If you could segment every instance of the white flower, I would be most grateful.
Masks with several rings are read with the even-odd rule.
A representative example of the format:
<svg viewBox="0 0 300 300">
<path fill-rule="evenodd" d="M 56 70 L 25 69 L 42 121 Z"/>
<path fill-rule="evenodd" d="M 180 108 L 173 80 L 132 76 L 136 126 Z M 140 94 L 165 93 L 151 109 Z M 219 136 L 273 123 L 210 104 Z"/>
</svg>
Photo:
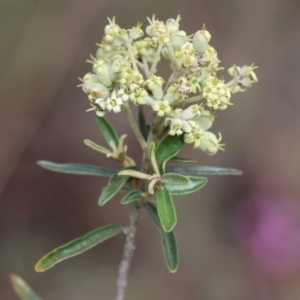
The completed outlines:
<svg viewBox="0 0 300 300">
<path fill-rule="evenodd" d="M 117 94 L 119 98 L 120 97 L 123 101 L 123 102 L 127 102 L 129 98 L 129 94 L 127 93 L 126 92 L 122 87 L 121 90 L 120 88 Z"/>
<path fill-rule="evenodd" d="M 191 132 L 184 135 L 184 139 L 185 143 L 194 143 L 194 148 L 199 148 L 202 140 L 204 139 L 204 133 L 205 133 L 203 129 L 197 126 L 194 128 L 193 128 Z"/>
<path fill-rule="evenodd" d="M 204 134 L 204 136 L 200 144 L 199 149 L 205 152 L 209 155 L 213 155 L 219 150 L 224 150 L 223 147 L 226 144 L 220 144 L 221 139 L 222 137 L 220 133 L 219 134 L 219 138 L 218 138 L 211 132 L 206 131 Z"/>
<path fill-rule="evenodd" d="M 109 110 L 107 111 L 112 111 L 112 110 L 116 113 L 120 112 L 121 110 L 121 106 L 123 103 L 122 99 L 119 96 L 118 98 L 116 92 L 114 89 L 110 97 L 106 100 L 106 105 L 105 109 Z"/>
<path fill-rule="evenodd" d="M 169 102 L 170 101 L 164 100 L 162 101 L 153 101 L 152 106 L 153 111 L 157 111 L 158 116 L 163 117 L 166 113 L 170 113 L 171 112 L 171 108 Z"/>
<path fill-rule="evenodd" d="M 145 103 L 149 100 L 145 98 L 148 97 L 148 94 L 146 90 L 142 88 L 135 84 L 134 84 L 130 86 L 131 92 L 129 96 L 130 100 L 136 105 L 140 105 L 147 104 Z"/>
<path fill-rule="evenodd" d="M 178 116 L 180 119 L 185 120 L 189 120 L 194 118 L 200 115 L 200 105 L 195 104 L 190 106 L 181 112 Z"/>
<path fill-rule="evenodd" d="M 183 124 L 183 121 L 181 119 L 177 118 L 173 119 L 170 119 L 170 129 L 169 134 L 174 136 L 175 135 L 179 135 L 183 134 L 182 128 Z"/>
<path fill-rule="evenodd" d="M 204 130 L 208 130 L 210 127 L 211 129 L 211 127 L 213 123 L 213 119 L 209 117 L 204 115 L 201 115 L 197 117 L 192 120 L 195 121 L 199 126 L 200 127 Z"/>
</svg>

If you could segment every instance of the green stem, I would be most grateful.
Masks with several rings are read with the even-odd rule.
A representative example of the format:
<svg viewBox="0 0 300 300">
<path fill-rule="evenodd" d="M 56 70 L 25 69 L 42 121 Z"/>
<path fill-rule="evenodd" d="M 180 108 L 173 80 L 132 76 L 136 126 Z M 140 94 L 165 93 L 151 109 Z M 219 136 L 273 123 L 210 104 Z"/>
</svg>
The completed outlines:
<svg viewBox="0 0 300 300">
<path fill-rule="evenodd" d="M 150 70 L 150 73 L 155 74 L 157 71 L 156 67 L 160 59 L 160 55 L 163 48 L 163 44 L 161 43 L 160 42 L 157 48 L 156 52 L 154 56 L 153 62 Z"/>
<path fill-rule="evenodd" d="M 129 220 L 128 225 L 126 229 L 126 237 L 125 242 L 122 259 L 120 263 L 119 268 L 117 283 L 117 289 L 116 293 L 115 300 L 124 300 L 127 283 L 132 259 L 135 248 L 135 240 L 138 223 L 139 215 L 139 209 L 138 204 L 134 203 L 131 208 L 129 216 Z M 146 145 L 143 149 L 143 155 L 141 171 L 149 174 L 150 168 L 149 155 L 148 150 L 148 146 L 152 140 L 153 142 L 157 137 L 156 133 L 152 129 L 149 134 L 148 139 Z M 154 129 L 159 122 L 160 118 L 156 116 L 154 124 Z M 131 127 L 134 127 L 136 125 L 134 121 L 135 125 Z"/>
<path fill-rule="evenodd" d="M 138 72 L 138 70 L 136 60 L 134 56 L 132 48 L 131 41 L 129 40 L 126 44 L 127 49 L 132 63 L 133 67 L 134 70 Z"/>
<path fill-rule="evenodd" d="M 171 104 L 172 107 L 177 106 L 181 104 L 184 104 L 185 105 L 193 103 L 199 101 L 203 99 L 203 96 L 202 95 L 199 95 L 185 99 L 181 99 L 176 101 L 172 103 Z"/>
<path fill-rule="evenodd" d="M 141 133 L 137 124 L 136 123 L 129 105 L 127 104 L 129 103 L 124 103 L 123 105 L 124 111 L 130 124 L 132 129 L 143 150 L 144 150 L 147 148 L 147 144 L 144 139 Z"/>
<path fill-rule="evenodd" d="M 148 80 L 150 77 L 150 72 L 147 60 L 146 61 L 146 57 L 142 56 L 142 62 L 144 67 L 143 69 Z"/>
<path fill-rule="evenodd" d="M 164 94 L 172 83 L 176 82 L 177 79 L 181 76 L 183 76 L 186 71 L 184 68 L 182 68 L 181 62 L 177 60 L 172 46 L 170 43 L 168 43 L 166 44 L 168 51 L 170 60 L 173 68 L 173 72 L 169 78 L 167 83 L 164 88 Z"/>
</svg>

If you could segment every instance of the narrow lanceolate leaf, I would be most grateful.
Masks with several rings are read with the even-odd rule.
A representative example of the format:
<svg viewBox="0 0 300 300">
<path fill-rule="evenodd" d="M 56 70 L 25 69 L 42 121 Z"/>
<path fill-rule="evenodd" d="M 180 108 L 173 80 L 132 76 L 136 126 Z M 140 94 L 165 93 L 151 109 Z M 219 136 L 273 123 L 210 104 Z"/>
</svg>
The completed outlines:
<svg viewBox="0 0 300 300">
<path fill-rule="evenodd" d="M 126 171 L 130 170 L 134 170 L 138 167 L 134 166 L 130 166 L 128 167 L 127 167 L 120 169 L 114 173 L 112 177 L 110 178 L 109 183 L 110 184 L 115 184 L 121 180 L 122 178 L 123 177 L 118 174 L 122 171 L 128 170 Z M 124 174 L 123 176 L 125 176 Z"/>
<path fill-rule="evenodd" d="M 74 163 L 67 163 L 63 164 L 55 163 L 47 161 L 42 161 L 42 160 L 37 162 L 37 164 L 46 169 L 51 171 L 69 174 L 84 175 L 88 175 L 106 177 L 111 177 L 116 172 L 113 170 L 93 165 Z"/>
<path fill-rule="evenodd" d="M 10 280 L 14 289 L 14 290 L 21 300 L 41 300 L 41 299 L 31 288 L 22 278 L 17 275 L 13 274 L 10 275 Z"/>
<path fill-rule="evenodd" d="M 190 181 L 187 177 L 180 174 L 174 173 L 167 173 L 162 176 L 162 182 L 166 185 L 187 185 L 191 182 Z"/>
<path fill-rule="evenodd" d="M 108 186 L 104 187 L 99 199 L 98 204 L 99 206 L 103 206 L 105 204 L 111 199 L 115 196 L 125 183 L 128 179 L 128 177 L 126 176 L 120 176 L 120 180 L 114 184 L 109 184 Z"/>
<path fill-rule="evenodd" d="M 129 203 L 137 201 L 143 199 L 144 195 L 141 191 L 137 190 L 133 190 L 127 194 L 123 199 L 122 197 L 121 204 L 123 204 L 124 205 Z"/>
<path fill-rule="evenodd" d="M 118 224 L 111 224 L 99 228 L 92 231 L 83 236 L 55 249 L 49 253 L 39 260 L 35 266 L 35 270 L 38 272 L 42 272 L 52 267 L 58 263 L 62 261 L 72 257 L 80 254 L 88 250 L 102 242 L 122 232 L 124 228 Z"/>
<path fill-rule="evenodd" d="M 242 171 L 237 169 L 231 168 L 224 168 L 205 166 L 180 166 L 176 166 L 172 167 L 167 167 L 166 170 L 167 173 L 171 172 L 172 173 L 178 173 L 186 175 L 198 175 L 202 176 L 215 175 L 242 175 Z"/>
<path fill-rule="evenodd" d="M 149 132 L 149 127 L 147 126 L 142 106 L 139 106 L 139 110 L 138 117 L 139 128 L 144 139 L 147 141 Z"/>
<path fill-rule="evenodd" d="M 183 135 L 177 136 L 176 134 L 175 136 L 167 135 L 158 145 L 155 151 L 155 154 L 158 166 L 161 174 L 165 173 L 164 172 L 166 162 L 172 158 L 174 156 L 179 153 L 179 152 L 182 148 L 184 144 Z M 176 173 L 181 173 L 179 172 L 173 172 Z"/>
<path fill-rule="evenodd" d="M 152 177 L 151 176 L 151 175 L 141 172 L 133 170 L 123 170 L 118 173 L 119 176 L 126 176 L 142 179 L 147 180 Z"/>
<path fill-rule="evenodd" d="M 152 219 L 158 228 L 160 232 L 161 236 L 161 242 L 163 250 L 165 261 L 168 268 L 171 273 L 175 273 L 177 271 L 179 258 L 178 257 L 178 251 L 176 239 L 175 235 L 173 231 L 167 233 L 163 229 L 159 219 L 156 207 L 151 203 L 150 204 L 149 202 L 144 204 L 144 206 Z"/>
<path fill-rule="evenodd" d="M 127 193 L 133 190 L 132 189 L 132 188 L 127 186 L 123 186 L 119 191 L 120 192 Z"/>
<path fill-rule="evenodd" d="M 177 184 L 177 185 L 166 183 L 164 185 L 167 190 L 173 195 L 183 195 L 193 193 L 204 187 L 207 181 L 207 179 L 203 177 L 187 176 L 186 177 L 188 178 L 189 182 L 188 184 Z"/>
<path fill-rule="evenodd" d="M 177 156 L 172 157 L 169 161 L 175 163 L 182 163 L 186 164 L 191 163 L 196 163 L 197 161 L 192 159 L 179 157 Z"/>
<path fill-rule="evenodd" d="M 103 117 L 96 117 L 96 119 L 98 127 L 103 135 L 104 138 L 108 144 L 112 149 L 117 148 L 119 144 L 119 139 L 113 126 Z"/>
<path fill-rule="evenodd" d="M 151 142 L 149 146 L 149 155 L 152 169 L 155 174 L 160 174 L 160 172 L 157 162 L 155 154 L 155 143 L 153 142 Z"/>
<path fill-rule="evenodd" d="M 159 187 L 156 193 L 158 215 L 164 231 L 169 232 L 173 229 L 176 224 L 177 220 L 176 212 L 175 209 L 173 201 L 170 193 L 169 190 L 164 187 Z"/>
<path fill-rule="evenodd" d="M 91 148 L 92 149 L 103 154 L 103 155 L 107 155 L 111 153 L 111 151 L 97 144 L 90 140 L 86 139 L 84 140 L 84 144 Z"/>
</svg>

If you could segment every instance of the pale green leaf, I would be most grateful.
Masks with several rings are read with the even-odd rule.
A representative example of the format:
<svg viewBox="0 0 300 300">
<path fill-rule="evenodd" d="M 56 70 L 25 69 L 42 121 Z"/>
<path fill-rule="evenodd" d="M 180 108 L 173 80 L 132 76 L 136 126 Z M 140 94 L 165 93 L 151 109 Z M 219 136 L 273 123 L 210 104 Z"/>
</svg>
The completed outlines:
<svg viewBox="0 0 300 300">
<path fill-rule="evenodd" d="M 124 175 L 119 175 L 120 172 L 125 171 L 134 170 L 138 168 L 135 166 L 129 166 L 121 169 L 120 169 L 114 173 L 112 177 L 110 178 L 109 182 L 110 186 L 111 184 L 115 184 L 122 179 L 123 176 L 126 176 Z"/>
<path fill-rule="evenodd" d="M 15 274 L 11 274 L 10 276 L 10 280 L 14 290 L 21 300 L 41 300 L 41 299 L 31 288 L 22 278 Z"/>
<path fill-rule="evenodd" d="M 106 155 L 111 153 L 111 151 L 97 144 L 90 140 L 86 139 L 84 140 L 84 144 L 91 148 L 92 149 L 96 151 L 102 153 L 100 154 Z"/>
<path fill-rule="evenodd" d="M 150 175 L 145 173 L 139 172 L 141 171 L 129 170 L 123 170 L 117 173 L 119 174 L 117 175 L 122 176 L 126 176 L 142 179 L 147 180 L 152 176 Z"/>
</svg>

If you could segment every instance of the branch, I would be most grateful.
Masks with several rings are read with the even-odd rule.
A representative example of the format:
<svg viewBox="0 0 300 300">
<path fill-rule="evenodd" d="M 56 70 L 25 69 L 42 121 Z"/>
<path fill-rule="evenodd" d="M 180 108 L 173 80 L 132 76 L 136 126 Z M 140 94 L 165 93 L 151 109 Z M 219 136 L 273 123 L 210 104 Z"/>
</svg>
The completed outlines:
<svg viewBox="0 0 300 300">
<path fill-rule="evenodd" d="M 128 226 L 126 229 L 126 236 L 122 259 L 119 266 L 119 270 L 117 282 L 117 289 L 116 293 L 115 300 L 123 300 L 125 296 L 125 290 L 127 285 L 128 277 L 129 272 L 133 254 L 135 249 L 135 239 L 138 222 L 139 216 L 139 209 L 136 204 L 133 204 L 129 216 L 129 221 Z"/>
</svg>

